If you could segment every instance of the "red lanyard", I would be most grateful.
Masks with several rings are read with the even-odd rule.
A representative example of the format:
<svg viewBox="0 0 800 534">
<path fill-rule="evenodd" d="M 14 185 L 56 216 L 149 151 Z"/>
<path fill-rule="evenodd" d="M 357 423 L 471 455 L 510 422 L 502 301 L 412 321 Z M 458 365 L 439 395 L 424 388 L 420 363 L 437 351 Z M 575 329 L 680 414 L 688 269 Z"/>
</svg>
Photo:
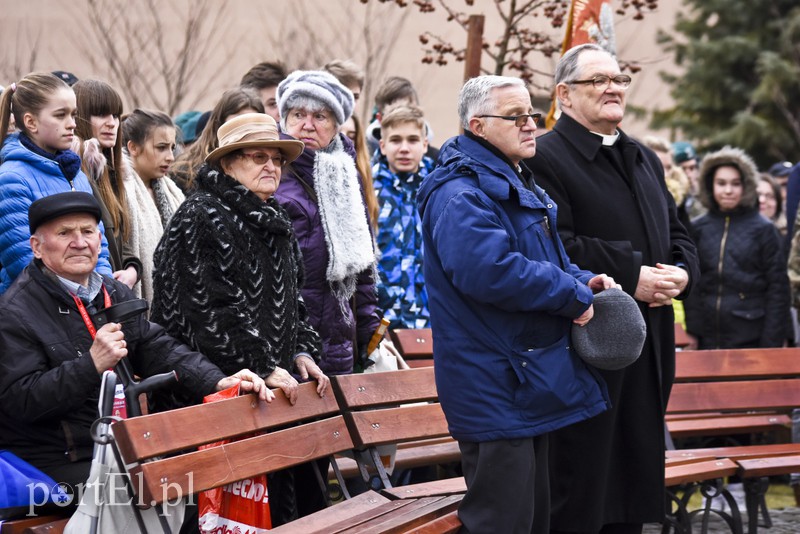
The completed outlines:
<svg viewBox="0 0 800 534">
<path fill-rule="evenodd" d="M 89 332 L 92 339 L 95 339 L 96 333 L 96 329 L 81 299 L 74 294 L 70 293 L 74 300 L 80 314 Z M 104 307 L 107 308 L 111 306 L 111 299 L 104 285 L 101 286 L 104 297 Z"/>
</svg>

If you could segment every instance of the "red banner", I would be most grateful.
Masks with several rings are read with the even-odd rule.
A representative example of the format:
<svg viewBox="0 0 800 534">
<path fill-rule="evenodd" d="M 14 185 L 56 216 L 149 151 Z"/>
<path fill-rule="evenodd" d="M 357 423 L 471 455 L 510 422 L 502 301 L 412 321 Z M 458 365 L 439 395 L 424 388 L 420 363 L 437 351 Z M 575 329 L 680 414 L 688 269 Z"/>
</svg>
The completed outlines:
<svg viewBox="0 0 800 534">
<path fill-rule="evenodd" d="M 572 0 L 566 24 L 566 29 L 561 51 L 562 56 L 572 47 L 587 43 L 597 43 L 606 48 L 610 53 L 615 53 L 615 42 L 613 32 L 613 11 L 610 4 L 612 0 Z M 556 99 L 554 94 L 550 110 L 546 120 L 546 128 L 551 129 L 555 123 Z"/>
</svg>

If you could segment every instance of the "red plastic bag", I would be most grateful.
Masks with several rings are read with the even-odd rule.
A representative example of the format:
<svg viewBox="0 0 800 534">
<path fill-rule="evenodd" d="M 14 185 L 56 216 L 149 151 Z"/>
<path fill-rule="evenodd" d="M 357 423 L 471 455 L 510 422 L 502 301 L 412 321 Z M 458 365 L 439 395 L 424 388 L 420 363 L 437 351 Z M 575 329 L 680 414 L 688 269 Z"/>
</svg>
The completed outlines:
<svg viewBox="0 0 800 534">
<path fill-rule="evenodd" d="M 198 501 L 199 511 L 199 526 L 202 533 L 222 534 L 228 532 L 239 532 L 253 534 L 261 534 L 272 528 L 268 496 L 266 475 L 259 475 L 200 493 Z M 207 396 L 202 400 L 205 403 L 234 398 L 239 395 L 239 385 Z M 199 447 L 200 450 L 229 443 L 233 440 L 225 440 Z"/>
</svg>

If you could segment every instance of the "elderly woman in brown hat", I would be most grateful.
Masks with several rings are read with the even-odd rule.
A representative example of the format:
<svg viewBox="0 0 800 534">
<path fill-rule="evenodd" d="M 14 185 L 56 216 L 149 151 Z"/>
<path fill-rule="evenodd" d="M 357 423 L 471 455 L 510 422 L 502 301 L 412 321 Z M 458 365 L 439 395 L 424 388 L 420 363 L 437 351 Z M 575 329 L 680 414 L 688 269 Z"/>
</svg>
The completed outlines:
<svg viewBox="0 0 800 534">
<path fill-rule="evenodd" d="M 232 118 L 218 129 L 219 146 L 208 155 L 196 178 L 197 189 L 174 214 L 155 252 L 154 293 L 151 320 L 164 326 L 170 334 L 205 354 L 223 370 L 248 367 L 264 378 L 268 386 L 281 388 L 292 403 L 296 401 L 298 383 L 295 377 L 318 380 L 317 392 L 322 397 L 330 382 L 317 364 L 321 350 L 320 337 L 306 322 L 306 313 L 300 291 L 303 286 L 303 262 L 290 218 L 273 197 L 280 182 L 284 165 L 298 157 L 305 146 L 297 140 L 280 140 L 276 122 L 266 114 L 250 113 Z"/>
</svg>

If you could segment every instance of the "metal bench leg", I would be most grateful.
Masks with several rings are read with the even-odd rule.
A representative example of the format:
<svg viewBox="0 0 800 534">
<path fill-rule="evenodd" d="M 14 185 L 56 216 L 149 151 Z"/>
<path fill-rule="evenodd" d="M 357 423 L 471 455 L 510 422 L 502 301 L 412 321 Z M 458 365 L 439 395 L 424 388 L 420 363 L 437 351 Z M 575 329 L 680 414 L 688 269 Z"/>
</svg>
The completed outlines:
<svg viewBox="0 0 800 534">
<path fill-rule="evenodd" d="M 769 486 L 769 479 L 765 477 L 749 478 L 744 480 L 743 484 L 745 491 L 746 506 L 748 517 L 748 534 L 757 534 L 758 530 L 758 526 L 759 512 L 763 510 L 765 523 L 765 527 L 769 528 L 773 525 L 767 509 L 765 498 L 766 493 Z"/>
<path fill-rule="evenodd" d="M 721 478 L 704 482 L 700 486 L 700 491 L 704 498 L 704 509 L 691 512 L 690 517 L 702 512 L 702 519 L 701 534 L 708 534 L 710 513 L 714 513 L 724 520 L 733 534 L 743 534 L 743 525 L 738 505 L 733 497 L 725 487 L 724 482 Z M 725 501 L 730 509 L 730 514 L 721 510 L 712 509 L 712 500 L 720 495 Z"/>
<path fill-rule="evenodd" d="M 354 451 L 358 467 L 363 480 L 372 489 L 392 488 L 393 487 L 389 479 L 380 457 L 377 451 L 373 446 L 366 450 L 358 451 Z M 373 478 L 369 473 L 367 466 L 370 463 L 376 472 L 375 478 L 380 486 L 376 488 L 372 483 Z"/>
<path fill-rule="evenodd" d="M 330 458 L 331 463 L 337 482 L 340 491 L 345 500 L 349 500 L 351 496 L 348 490 L 343 476 L 337 462 L 332 455 Z M 328 500 L 333 500 L 333 496 L 331 494 L 333 487 L 329 485 Z"/>
<path fill-rule="evenodd" d="M 662 534 L 668 534 L 674 529 L 675 534 L 691 534 L 691 525 L 689 516 L 686 508 L 689 498 L 696 488 L 695 484 L 686 488 L 683 498 L 678 498 L 676 494 L 671 489 L 667 488 L 666 492 L 667 500 L 667 509 L 670 510 L 665 517 L 665 522 L 662 527 Z M 672 511 L 674 505 L 675 511 Z"/>
</svg>

